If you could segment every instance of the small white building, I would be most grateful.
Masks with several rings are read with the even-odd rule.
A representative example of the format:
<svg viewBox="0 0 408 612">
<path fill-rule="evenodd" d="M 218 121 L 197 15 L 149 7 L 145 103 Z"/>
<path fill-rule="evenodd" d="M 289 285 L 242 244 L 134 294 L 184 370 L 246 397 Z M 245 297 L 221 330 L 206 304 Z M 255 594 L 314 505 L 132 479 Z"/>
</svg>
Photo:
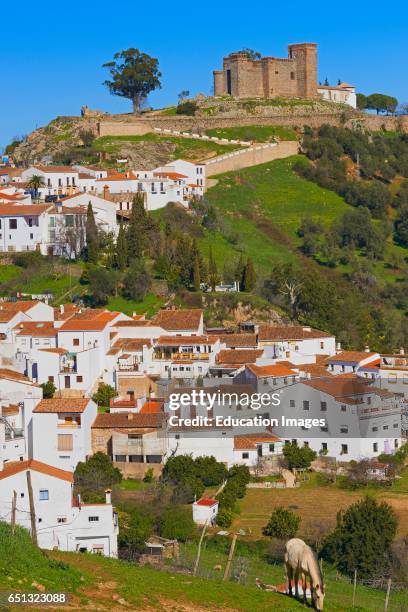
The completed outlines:
<svg viewBox="0 0 408 612">
<path fill-rule="evenodd" d="M 79 187 L 79 173 L 74 167 L 66 166 L 47 166 L 38 165 L 31 166 L 22 172 L 21 177 L 23 182 L 29 182 L 33 176 L 40 176 L 44 183 L 44 187 L 40 187 L 36 195 L 41 199 L 45 199 L 46 196 L 60 195 L 69 195 L 78 191 Z"/>
<path fill-rule="evenodd" d="M 194 502 L 192 506 L 193 510 L 193 518 L 194 522 L 198 525 L 206 525 L 210 526 L 215 524 L 218 511 L 219 504 L 218 500 L 209 498 L 203 498 L 199 500 Z"/>
<path fill-rule="evenodd" d="M 82 504 L 80 500 L 73 500 L 73 473 L 36 460 L 29 460 L 7 465 L 0 472 L 0 515 L 10 523 L 14 491 L 16 495 L 16 523 L 32 532 L 32 519 L 35 524 L 39 548 L 76 552 L 89 552 L 117 558 L 117 546 L 118 524 L 117 516 L 112 507 L 110 490 L 106 492 L 106 504 Z M 31 484 L 33 504 L 30 508 L 30 499 L 29 488 Z"/>
<path fill-rule="evenodd" d="M 74 471 L 78 462 L 84 462 L 92 453 L 91 426 L 97 415 L 97 407 L 91 398 L 72 398 L 54 398 L 41 400 L 32 413 L 32 458 L 65 470 Z"/>
<path fill-rule="evenodd" d="M 341 83 L 337 86 L 323 85 L 319 85 L 317 89 L 318 92 L 324 100 L 326 100 L 338 103 L 346 104 L 356 109 L 357 105 L 356 90 L 355 86 L 345 83 Z"/>
</svg>

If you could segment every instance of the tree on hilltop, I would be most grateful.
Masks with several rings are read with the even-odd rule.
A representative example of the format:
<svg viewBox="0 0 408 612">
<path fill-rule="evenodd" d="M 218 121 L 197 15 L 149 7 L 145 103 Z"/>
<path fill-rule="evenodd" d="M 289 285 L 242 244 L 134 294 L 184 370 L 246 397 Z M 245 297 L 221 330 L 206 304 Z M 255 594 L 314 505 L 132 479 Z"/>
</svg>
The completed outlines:
<svg viewBox="0 0 408 612">
<path fill-rule="evenodd" d="M 114 54 L 114 61 L 103 64 L 103 67 L 108 69 L 113 80 L 106 80 L 103 84 L 107 86 L 111 94 L 120 96 L 131 100 L 133 104 L 133 112 L 138 115 L 141 105 L 146 99 L 149 94 L 156 89 L 161 87 L 160 77 L 162 76 L 158 68 L 158 60 L 140 51 L 136 48 L 130 48 Z"/>
</svg>

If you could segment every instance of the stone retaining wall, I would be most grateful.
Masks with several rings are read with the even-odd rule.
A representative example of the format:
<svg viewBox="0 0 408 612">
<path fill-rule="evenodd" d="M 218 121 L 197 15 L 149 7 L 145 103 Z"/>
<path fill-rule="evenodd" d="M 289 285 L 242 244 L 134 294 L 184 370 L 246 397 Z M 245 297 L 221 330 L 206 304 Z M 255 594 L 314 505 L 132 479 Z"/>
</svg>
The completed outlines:
<svg viewBox="0 0 408 612">
<path fill-rule="evenodd" d="M 296 141 L 283 141 L 276 143 L 255 145 L 246 149 L 238 150 L 212 159 L 205 162 L 206 170 L 206 176 L 212 176 L 249 167 L 294 155 L 298 152 L 299 146 Z"/>
</svg>

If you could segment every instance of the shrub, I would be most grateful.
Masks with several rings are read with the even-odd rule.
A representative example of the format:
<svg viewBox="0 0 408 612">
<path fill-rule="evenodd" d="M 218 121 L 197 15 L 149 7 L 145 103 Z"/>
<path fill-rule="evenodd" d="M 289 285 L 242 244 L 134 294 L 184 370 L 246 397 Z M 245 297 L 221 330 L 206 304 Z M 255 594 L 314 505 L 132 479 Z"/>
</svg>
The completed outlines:
<svg viewBox="0 0 408 612">
<path fill-rule="evenodd" d="M 262 533 L 267 536 L 274 537 L 281 539 L 289 538 L 293 538 L 297 533 L 301 520 L 299 516 L 281 506 L 279 506 L 273 511 L 270 519 L 267 525 L 263 528 Z"/>
<path fill-rule="evenodd" d="M 110 384 L 100 383 L 97 391 L 92 397 L 93 401 L 95 402 L 100 406 L 110 406 L 110 400 L 117 396 L 117 392 L 115 390 Z"/>
<path fill-rule="evenodd" d="M 288 444 L 283 447 L 283 453 L 288 465 L 288 469 L 299 468 L 309 468 L 311 463 L 316 457 L 316 452 L 308 447 L 300 447 L 295 444 Z"/>
<path fill-rule="evenodd" d="M 53 397 L 55 393 L 56 389 L 56 388 L 55 384 L 51 381 L 46 381 L 48 382 L 43 383 L 40 385 L 43 391 L 43 398 L 45 399 L 49 399 Z"/>
<path fill-rule="evenodd" d="M 152 483 L 154 480 L 154 472 L 153 468 L 149 467 L 146 471 L 143 478 L 143 482 L 148 483 Z"/>
<path fill-rule="evenodd" d="M 198 109 L 198 107 L 196 103 L 192 101 L 188 101 L 178 104 L 178 105 L 176 109 L 176 114 L 186 115 L 190 116 L 194 116 L 196 112 Z"/>
<path fill-rule="evenodd" d="M 122 479 L 122 475 L 119 469 L 114 467 L 110 458 L 104 452 L 98 452 L 93 455 L 85 462 L 78 462 L 74 475 L 75 486 L 83 489 L 101 493 L 105 488 L 110 487 L 114 484 L 119 483 Z"/>
<path fill-rule="evenodd" d="M 175 539 L 184 542 L 190 539 L 194 534 L 196 528 L 192 516 L 191 508 L 185 508 L 176 506 L 172 506 L 165 509 L 159 518 L 159 532 L 162 537 L 170 539 Z"/>
<path fill-rule="evenodd" d="M 378 502 L 373 498 L 367 497 L 351 506 L 345 511 L 340 511 L 337 516 L 337 524 L 335 530 L 324 540 L 322 555 L 328 560 L 336 565 L 341 572 L 351 576 L 356 569 L 361 578 L 368 578 L 373 575 L 379 570 L 383 572 L 390 559 L 391 545 L 396 533 L 397 525 L 397 518 L 391 506 L 384 502 Z"/>
<path fill-rule="evenodd" d="M 216 519 L 216 521 L 217 525 L 223 528 L 229 528 L 232 523 L 233 518 L 233 514 L 231 510 L 225 507 L 220 507 Z"/>
</svg>

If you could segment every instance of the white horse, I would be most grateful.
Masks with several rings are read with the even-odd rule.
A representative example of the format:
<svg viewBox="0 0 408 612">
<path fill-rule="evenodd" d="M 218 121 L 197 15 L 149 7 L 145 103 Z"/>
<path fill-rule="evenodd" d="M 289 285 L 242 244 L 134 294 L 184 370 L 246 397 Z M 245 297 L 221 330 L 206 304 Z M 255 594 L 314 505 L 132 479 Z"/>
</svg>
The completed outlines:
<svg viewBox="0 0 408 612">
<path fill-rule="evenodd" d="M 320 611 L 323 610 L 324 592 L 324 586 L 322 573 L 314 551 L 302 540 L 297 538 L 293 538 L 286 543 L 286 549 L 284 558 L 286 569 L 287 591 L 292 597 L 292 580 L 294 577 L 295 585 L 295 596 L 299 598 L 299 591 L 298 587 L 299 577 L 302 581 L 303 599 L 306 604 L 307 577 L 310 583 L 310 591 L 315 608 Z"/>
</svg>

